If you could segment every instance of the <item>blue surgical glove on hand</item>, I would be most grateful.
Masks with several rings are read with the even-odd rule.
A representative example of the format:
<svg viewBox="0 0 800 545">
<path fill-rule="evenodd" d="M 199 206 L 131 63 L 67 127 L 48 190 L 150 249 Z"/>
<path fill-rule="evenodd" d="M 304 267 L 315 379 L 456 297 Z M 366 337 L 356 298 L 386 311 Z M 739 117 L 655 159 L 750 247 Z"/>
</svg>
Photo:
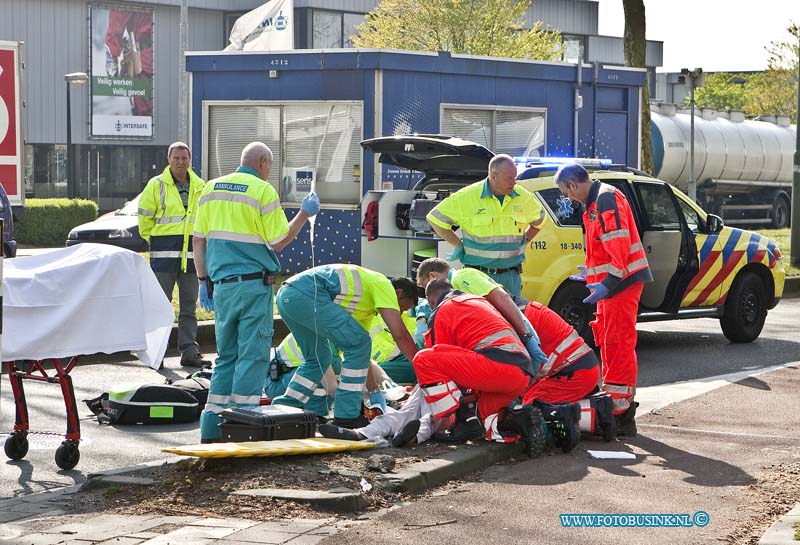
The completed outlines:
<svg viewBox="0 0 800 545">
<path fill-rule="evenodd" d="M 574 281 L 585 282 L 586 280 L 586 267 L 584 266 L 578 266 L 579 273 L 575 274 L 569 276 L 569 279 Z"/>
<path fill-rule="evenodd" d="M 427 319 L 430 317 L 432 310 L 427 300 L 428 299 L 421 299 L 418 304 L 413 310 L 412 316 L 416 318 L 423 317 Z"/>
<path fill-rule="evenodd" d="M 609 291 L 607 287 L 601 283 L 590 283 L 585 286 L 591 291 L 589 296 L 583 300 L 584 303 L 593 304 L 609 296 Z"/>
<path fill-rule="evenodd" d="M 317 194 L 312 192 L 306 195 L 303 200 L 301 204 L 301 210 L 305 212 L 309 217 L 313 217 L 319 212 L 320 208 L 320 202 Z"/>
<path fill-rule="evenodd" d="M 428 331 L 429 327 L 426 320 L 421 320 L 421 319 L 416 322 L 415 332 L 414 333 L 415 338 L 418 336 L 422 336 Z"/>
<path fill-rule="evenodd" d="M 214 311 L 215 307 L 213 299 L 209 295 L 206 281 L 200 281 L 199 292 L 199 300 L 201 308 L 202 308 L 208 311 Z"/>
<path fill-rule="evenodd" d="M 465 251 L 463 245 L 454 248 L 452 252 L 444 258 L 448 261 L 460 261 L 465 255 Z"/>
<path fill-rule="evenodd" d="M 534 334 L 525 341 L 525 347 L 529 354 L 533 363 L 538 367 L 541 364 L 547 361 L 547 357 L 540 347 L 540 342 L 537 336 Z"/>
</svg>

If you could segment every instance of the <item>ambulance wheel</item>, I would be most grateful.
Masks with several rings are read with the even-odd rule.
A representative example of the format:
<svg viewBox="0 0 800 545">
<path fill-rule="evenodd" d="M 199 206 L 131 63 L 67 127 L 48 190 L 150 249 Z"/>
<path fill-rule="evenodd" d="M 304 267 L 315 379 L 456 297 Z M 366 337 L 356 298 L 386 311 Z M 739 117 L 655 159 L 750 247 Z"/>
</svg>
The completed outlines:
<svg viewBox="0 0 800 545">
<path fill-rule="evenodd" d="M 551 300 L 548 306 L 574 328 L 578 333 L 592 348 L 596 347 L 590 323 L 594 318 L 594 305 L 583 303 L 583 299 L 588 296 L 589 292 L 583 283 L 577 282 L 567 282 L 559 288 Z"/>
<path fill-rule="evenodd" d="M 756 273 L 749 271 L 743 271 L 735 278 L 724 305 L 724 313 L 720 320 L 723 333 L 728 340 L 735 343 L 744 343 L 751 342 L 759 336 L 763 328 L 767 313 L 767 299 L 765 285 Z"/>
<path fill-rule="evenodd" d="M 80 459 L 80 454 L 77 443 L 70 441 L 64 441 L 55 453 L 55 461 L 58 467 L 64 470 L 71 470 L 77 465 Z"/>
<path fill-rule="evenodd" d="M 15 433 L 6 439 L 4 446 L 4 450 L 7 457 L 13 460 L 20 460 L 28 453 L 29 445 L 27 438 L 22 434 Z"/>
</svg>

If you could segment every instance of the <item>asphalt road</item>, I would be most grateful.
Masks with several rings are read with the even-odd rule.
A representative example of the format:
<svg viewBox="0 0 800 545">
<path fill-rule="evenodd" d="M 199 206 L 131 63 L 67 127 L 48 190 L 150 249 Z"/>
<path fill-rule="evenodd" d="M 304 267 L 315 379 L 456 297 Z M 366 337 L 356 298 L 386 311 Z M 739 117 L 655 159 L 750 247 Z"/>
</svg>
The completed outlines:
<svg viewBox="0 0 800 545">
<path fill-rule="evenodd" d="M 53 456 L 62 439 L 65 426 L 65 415 L 58 385 L 29 382 L 26 387 L 32 432 L 44 432 L 29 435 L 30 451 L 22 461 L 0 460 L 0 497 L 17 496 L 82 482 L 92 472 L 172 457 L 159 451 L 162 447 L 196 443 L 199 435 L 196 424 L 165 426 L 99 426 L 82 403 L 80 407 L 82 429 L 81 459 L 75 470 L 61 471 L 55 464 Z M 732 345 L 723 337 L 717 321 L 708 319 L 644 324 L 639 325 L 639 384 L 644 388 L 682 381 L 703 379 L 738 371 L 753 371 L 800 360 L 800 339 L 797 333 L 797 317 L 800 312 L 800 299 L 782 301 L 769 315 L 764 331 L 757 342 L 745 345 Z M 182 378 L 186 373 L 175 356 L 167 358 L 165 370 L 160 374 L 137 362 L 82 364 L 72 371 L 78 400 L 92 398 L 115 385 L 128 382 L 161 383 L 165 377 Z M 0 383 L 0 430 L 8 431 L 13 427 L 14 413 L 10 387 L 5 374 Z"/>
</svg>

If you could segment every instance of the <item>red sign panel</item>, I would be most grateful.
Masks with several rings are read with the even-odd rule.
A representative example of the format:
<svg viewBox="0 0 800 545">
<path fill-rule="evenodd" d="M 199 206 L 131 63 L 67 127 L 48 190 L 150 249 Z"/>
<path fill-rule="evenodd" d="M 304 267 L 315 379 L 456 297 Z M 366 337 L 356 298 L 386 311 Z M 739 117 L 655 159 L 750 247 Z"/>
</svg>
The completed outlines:
<svg viewBox="0 0 800 545">
<path fill-rule="evenodd" d="M 0 49 L 0 101 L 4 104 L 0 104 L 0 156 L 16 156 L 17 152 L 16 115 L 16 51 L 7 49 Z"/>
<path fill-rule="evenodd" d="M 16 49 L 5 49 L 0 45 L 0 182 L 10 197 L 18 195 L 18 182 L 21 169 L 18 145 L 17 118 L 17 66 Z"/>
</svg>

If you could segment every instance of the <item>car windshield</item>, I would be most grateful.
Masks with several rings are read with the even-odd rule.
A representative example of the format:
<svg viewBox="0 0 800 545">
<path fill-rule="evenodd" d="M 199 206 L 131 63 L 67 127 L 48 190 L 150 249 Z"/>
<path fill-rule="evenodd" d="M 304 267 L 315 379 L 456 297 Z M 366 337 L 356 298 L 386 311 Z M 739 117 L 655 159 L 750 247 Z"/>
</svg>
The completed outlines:
<svg viewBox="0 0 800 545">
<path fill-rule="evenodd" d="M 137 216 L 138 212 L 138 205 L 141 194 L 139 194 L 131 200 L 127 202 L 124 206 L 116 211 L 115 215 L 122 216 Z"/>
</svg>

